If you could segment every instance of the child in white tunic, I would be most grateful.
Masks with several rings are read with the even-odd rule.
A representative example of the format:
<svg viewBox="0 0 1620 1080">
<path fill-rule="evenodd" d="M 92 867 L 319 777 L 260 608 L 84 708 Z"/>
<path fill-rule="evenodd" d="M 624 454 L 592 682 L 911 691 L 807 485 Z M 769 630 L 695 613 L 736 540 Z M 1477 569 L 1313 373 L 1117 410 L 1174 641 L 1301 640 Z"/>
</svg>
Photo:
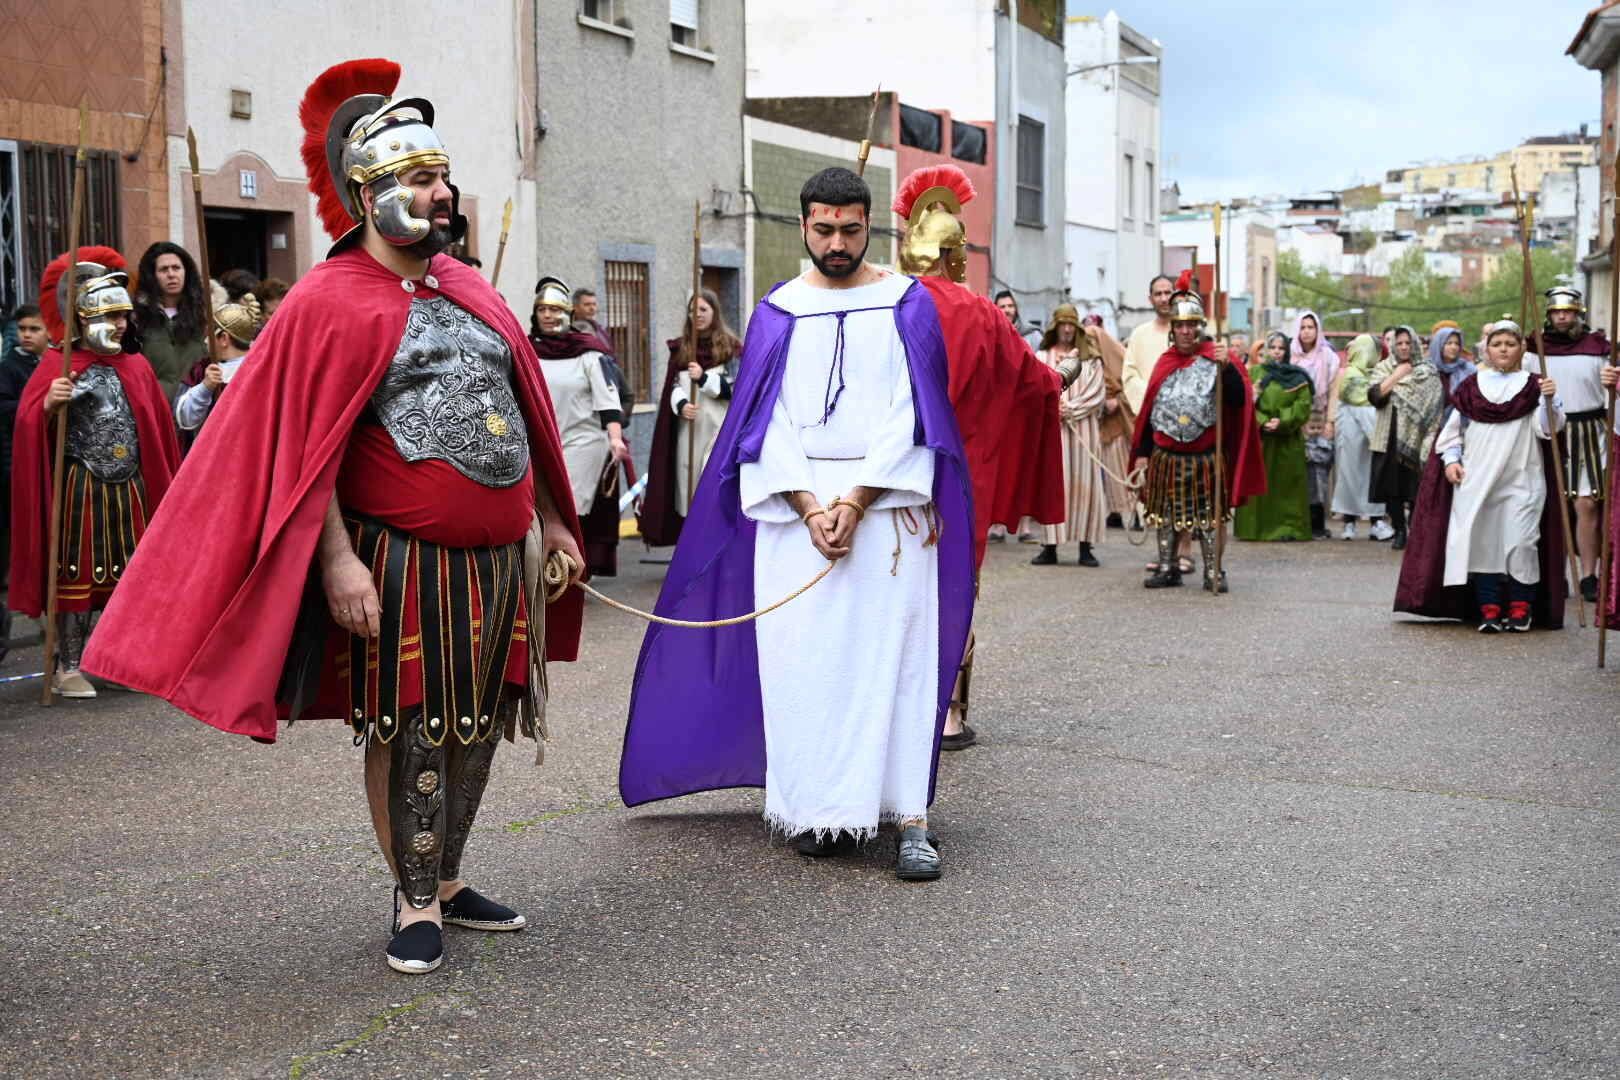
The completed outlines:
<svg viewBox="0 0 1620 1080">
<path fill-rule="evenodd" d="M 1502 424 L 1470 420 L 1453 410 L 1436 440 L 1435 452 L 1444 464 L 1446 479 L 1455 486 L 1449 518 L 1445 556 L 1444 586 L 1472 584 L 1481 612 L 1480 632 L 1529 631 L 1531 604 L 1540 576 L 1539 553 L 1540 527 L 1547 491 L 1541 444 L 1562 426 L 1562 413 L 1552 378 L 1540 379 L 1542 406 Z M 1533 375 L 1522 368 L 1525 344 L 1521 330 L 1506 320 L 1493 328 L 1486 344 L 1486 362 L 1474 377 L 1480 392 L 1490 403 L 1503 404 L 1520 395 Z"/>
</svg>

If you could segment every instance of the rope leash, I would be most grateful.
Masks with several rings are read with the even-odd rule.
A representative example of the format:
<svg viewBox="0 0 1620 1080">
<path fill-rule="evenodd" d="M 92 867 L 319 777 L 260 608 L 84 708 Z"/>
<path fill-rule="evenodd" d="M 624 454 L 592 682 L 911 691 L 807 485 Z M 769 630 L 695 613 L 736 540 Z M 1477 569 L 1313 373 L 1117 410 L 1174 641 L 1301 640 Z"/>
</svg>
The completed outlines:
<svg viewBox="0 0 1620 1080">
<path fill-rule="evenodd" d="M 610 607 L 648 622 L 671 627 L 700 629 L 729 627 L 751 622 L 784 606 L 810 590 L 830 573 L 837 563 L 830 562 L 808 582 L 779 601 L 745 615 L 719 620 L 698 621 L 671 619 L 632 607 L 603 594 L 584 582 L 573 583 L 583 592 Z M 560 551 L 554 551 L 547 559 L 543 575 L 547 603 L 556 602 L 568 588 L 577 565 L 571 557 Z"/>
</svg>

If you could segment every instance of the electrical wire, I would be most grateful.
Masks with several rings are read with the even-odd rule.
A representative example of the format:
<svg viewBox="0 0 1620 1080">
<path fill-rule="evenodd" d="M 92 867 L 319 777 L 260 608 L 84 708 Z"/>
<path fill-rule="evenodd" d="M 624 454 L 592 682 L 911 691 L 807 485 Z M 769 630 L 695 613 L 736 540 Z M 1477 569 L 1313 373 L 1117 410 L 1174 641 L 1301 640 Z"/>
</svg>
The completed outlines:
<svg viewBox="0 0 1620 1080">
<path fill-rule="evenodd" d="M 1505 304 L 1518 304 L 1518 296 L 1510 296 L 1497 300 L 1466 304 L 1458 304 L 1442 302 L 1427 306 L 1417 306 L 1390 304 L 1365 298 L 1350 297 L 1324 289 L 1311 283 L 1286 277 L 1280 274 L 1276 277 L 1279 283 L 1295 287 L 1349 306 L 1388 311 L 1421 314 L 1431 313 L 1437 310 L 1464 311 L 1495 309 L 1501 310 Z"/>
</svg>

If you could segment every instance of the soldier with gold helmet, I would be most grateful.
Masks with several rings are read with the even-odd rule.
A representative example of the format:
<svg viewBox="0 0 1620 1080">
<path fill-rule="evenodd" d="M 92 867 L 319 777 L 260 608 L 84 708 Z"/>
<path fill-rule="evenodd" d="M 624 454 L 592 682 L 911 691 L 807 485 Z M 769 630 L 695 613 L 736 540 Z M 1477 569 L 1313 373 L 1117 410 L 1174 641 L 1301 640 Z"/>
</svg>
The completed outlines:
<svg viewBox="0 0 1620 1080">
<path fill-rule="evenodd" d="M 123 351 L 131 304 L 124 259 L 112 248 L 89 247 L 51 261 L 40 280 L 41 313 L 55 349 L 46 353 L 24 388 L 18 407 L 13 447 L 10 605 L 36 619 L 48 608 L 49 574 L 56 574 L 57 652 L 49 677 L 55 694 L 65 698 L 95 698 L 96 688 L 78 671 L 93 612 L 105 607 L 120 584 L 179 463 L 179 452 L 163 391 L 144 355 Z M 56 427 L 66 424 L 57 549 L 49 550 L 53 499 Z M 71 375 L 64 378 L 62 351 L 72 334 Z M 143 619 L 143 630 L 149 633 L 153 624 Z"/>
<path fill-rule="evenodd" d="M 1248 374 L 1205 334 L 1205 311 L 1199 295 L 1191 289 L 1190 274 L 1184 274 L 1170 302 L 1171 346 L 1157 361 L 1144 396 L 1133 440 L 1133 458 L 1148 463 L 1142 495 L 1147 522 L 1157 528 L 1158 568 L 1143 583 L 1150 590 L 1182 585 L 1176 554 L 1181 535 L 1191 533 L 1198 537 L 1204 563 L 1204 589 L 1226 593 L 1226 571 L 1216 576 L 1215 544 L 1234 508 L 1266 488 Z M 1216 485 L 1218 459 L 1224 472 L 1224 484 Z M 1221 455 L 1217 458 L 1217 428 L 1221 429 Z"/>
<path fill-rule="evenodd" d="M 1567 453 L 1564 457 L 1563 487 L 1575 510 L 1575 538 L 1581 566 L 1580 588 L 1586 601 L 1597 601 L 1601 516 L 1609 438 L 1606 431 L 1607 393 L 1602 384 L 1602 373 L 1611 355 L 1611 345 L 1602 331 L 1588 327 L 1582 294 L 1573 287 L 1561 285 L 1545 290 L 1546 318 L 1542 331 L 1532 336 L 1524 361 L 1524 369 L 1554 378 L 1565 410 Z"/>
<path fill-rule="evenodd" d="M 320 218 L 336 241 L 328 257 L 293 288 L 253 343 L 253 360 L 238 369 L 150 534 L 86 655 L 85 669 L 159 696 L 214 726 L 267 743 L 299 717 L 341 718 L 364 753 L 365 787 L 373 825 L 396 884 L 386 963 L 402 973 L 431 972 L 443 960 L 442 922 L 495 932 L 521 929 L 523 915 L 474 891 L 462 878 L 462 858 L 500 740 L 543 735 L 546 659 L 574 660 L 580 633 L 580 596 L 574 589 L 548 608 L 539 597 L 539 567 L 556 551 L 584 564 L 562 449 L 538 361 L 519 322 L 489 282 L 445 252 L 467 229 L 430 102 L 394 96 L 400 65 L 377 59 L 342 62 L 317 77 L 302 100 L 303 156 Z M 227 308 L 219 322 L 226 336 L 241 342 L 247 328 Z"/>
</svg>

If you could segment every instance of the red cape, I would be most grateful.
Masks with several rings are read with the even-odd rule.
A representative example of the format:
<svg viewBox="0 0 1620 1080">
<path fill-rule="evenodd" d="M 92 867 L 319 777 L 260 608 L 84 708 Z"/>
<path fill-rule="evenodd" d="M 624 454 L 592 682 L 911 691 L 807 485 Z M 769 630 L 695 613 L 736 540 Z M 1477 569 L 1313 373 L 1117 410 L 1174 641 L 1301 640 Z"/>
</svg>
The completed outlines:
<svg viewBox="0 0 1620 1080">
<path fill-rule="evenodd" d="M 53 484 L 54 426 L 46 422 L 42 401 L 52 381 L 61 375 L 62 354 L 59 349 L 46 352 L 21 393 L 14 432 L 12 487 L 12 542 L 8 606 L 37 619 L 45 608 L 50 560 L 46 555 Z M 136 425 L 142 475 L 146 490 L 144 503 L 148 521 L 161 502 L 181 462 L 174 422 L 165 396 L 147 359 L 138 353 L 103 357 L 86 350 L 75 350 L 71 370 L 77 375 L 97 361 L 112 366 L 122 382 Z"/>
<path fill-rule="evenodd" d="M 294 287 L 254 345 L 254 362 L 244 367 L 215 407 L 93 636 L 82 666 L 92 673 L 155 695 L 213 726 L 268 742 L 276 738 L 278 718 L 276 692 L 323 520 L 350 433 L 399 347 L 412 297 L 398 277 L 357 247 L 319 264 Z M 512 349 L 516 395 L 527 426 L 536 482 L 561 495 L 570 491 L 555 419 L 534 351 L 502 298 L 475 271 L 442 254 L 429 264 L 441 293 L 495 329 Z M 547 659 L 572 661 L 578 653 L 583 597 L 572 589 L 546 611 Z M 560 497 L 558 507 L 576 540 L 581 536 L 571 498 Z"/>
<path fill-rule="evenodd" d="M 945 278 L 930 276 L 917 279 L 933 296 L 943 336 L 949 369 L 949 396 L 958 421 L 973 487 L 976 564 L 982 564 L 989 527 L 996 522 L 1013 528 L 1026 516 L 1044 524 L 1062 523 L 1066 513 L 1058 400 L 1062 390 L 1059 374 L 1038 359 L 1004 314 L 992 302 Z"/>
<path fill-rule="evenodd" d="M 1223 456 L 1226 475 L 1226 499 L 1229 508 L 1235 509 L 1250 498 L 1266 493 L 1267 484 L 1253 402 L 1254 396 L 1245 367 L 1241 364 L 1228 364 L 1242 379 L 1244 391 L 1241 395 L 1226 394 L 1223 400 Z M 1172 347 L 1161 355 L 1154 368 L 1139 411 L 1132 441 L 1132 458 L 1146 458 L 1153 447 L 1151 415 L 1158 391 L 1168 375 L 1189 365 L 1195 357 L 1181 355 Z M 1216 358 L 1216 345 L 1206 341 L 1199 355 L 1212 360 Z"/>
</svg>

